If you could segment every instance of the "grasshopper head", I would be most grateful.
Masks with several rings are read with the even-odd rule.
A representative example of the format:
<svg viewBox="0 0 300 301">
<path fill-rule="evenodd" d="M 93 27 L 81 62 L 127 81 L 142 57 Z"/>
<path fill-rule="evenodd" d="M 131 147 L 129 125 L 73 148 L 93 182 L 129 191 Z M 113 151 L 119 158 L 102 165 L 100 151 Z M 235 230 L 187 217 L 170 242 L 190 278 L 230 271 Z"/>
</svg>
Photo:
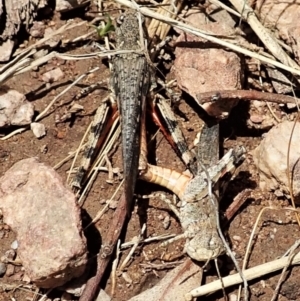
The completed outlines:
<svg viewBox="0 0 300 301">
<path fill-rule="evenodd" d="M 185 244 L 185 250 L 188 255 L 193 259 L 199 261 L 208 261 L 216 258 L 221 255 L 225 253 L 225 249 L 223 243 L 218 234 L 217 231 L 214 233 L 208 233 L 204 231 L 199 233 L 193 238 Z"/>
</svg>

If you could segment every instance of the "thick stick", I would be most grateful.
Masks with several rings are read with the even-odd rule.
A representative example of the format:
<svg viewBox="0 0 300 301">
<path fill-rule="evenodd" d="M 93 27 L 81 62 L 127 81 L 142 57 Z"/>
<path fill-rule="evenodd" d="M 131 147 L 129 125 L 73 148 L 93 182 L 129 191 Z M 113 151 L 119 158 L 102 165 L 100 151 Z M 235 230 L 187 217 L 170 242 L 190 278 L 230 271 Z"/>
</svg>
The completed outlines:
<svg viewBox="0 0 300 301">
<path fill-rule="evenodd" d="M 83 292 L 79 300 L 80 301 L 92 301 L 95 297 L 99 287 L 101 281 L 107 266 L 110 260 L 118 239 L 125 223 L 126 217 L 127 216 L 126 211 L 126 199 L 124 193 L 123 193 L 120 199 L 116 210 L 113 216 L 112 222 L 103 244 L 101 248 L 100 253 L 98 259 L 97 270 L 96 274 L 93 278 L 89 279 Z"/>
<path fill-rule="evenodd" d="M 238 100 L 257 100 L 271 102 L 280 104 L 284 104 L 300 102 L 300 99 L 289 96 L 278 94 L 273 93 L 261 92 L 253 90 L 221 90 L 219 91 L 213 91 L 202 93 L 196 94 L 196 101 L 201 105 L 208 102 L 220 101 L 237 99 Z"/>
</svg>

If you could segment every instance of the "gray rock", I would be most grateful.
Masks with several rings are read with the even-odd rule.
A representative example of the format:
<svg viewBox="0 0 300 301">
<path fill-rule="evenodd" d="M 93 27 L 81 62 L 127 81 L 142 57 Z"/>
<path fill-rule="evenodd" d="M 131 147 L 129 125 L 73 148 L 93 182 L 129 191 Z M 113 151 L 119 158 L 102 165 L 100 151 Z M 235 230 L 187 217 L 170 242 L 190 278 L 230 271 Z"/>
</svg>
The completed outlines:
<svg viewBox="0 0 300 301">
<path fill-rule="evenodd" d="M 24 95 L 15 90 L 3 88 L 1 88 L 0 93 L 0 127 L 3 127 L 11 125 L 21 126 L 30 124 L 34 113 L 34 108 L 33 104 L 27 101 Z"/>
<path fill-rule="evenodd" d="M 40 138 L 46 135 L 46 132 L 45 125 L 41 123 L 32 122 L 30 125 L 32 131 L 34 135 L 38 138 Z"/>
<path fill-rule="evenodd" d="M 16 232 L 19 245 L 18 253 L 26 273 L 37 286 L 45 288 L 52 288 L 62 285 L 71 279 L 81 276 L 85 269 L 87 261 L 87 253 L 86 240 L 83 234 L 80 217 L 80 211 L 73 193 L 63 185 L 60 177 L 53 169 L 41 163 L 35 157 L 17 162 L 0 180 L 0 206 L 2 210 L 4 221 Z"/>
</svg>

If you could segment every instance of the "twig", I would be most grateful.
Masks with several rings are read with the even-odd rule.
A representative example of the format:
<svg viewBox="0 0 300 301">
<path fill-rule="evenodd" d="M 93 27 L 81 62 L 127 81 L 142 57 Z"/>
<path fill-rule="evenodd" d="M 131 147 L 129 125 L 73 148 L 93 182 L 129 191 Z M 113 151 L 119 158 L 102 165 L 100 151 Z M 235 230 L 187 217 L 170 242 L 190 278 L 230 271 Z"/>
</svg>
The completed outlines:
<svg viewBox="0 0 300 301">
<path fill-rule="evenodd" d="M 172 234 L 168 235 L 163 235 L 152 237 L 150 237 L 140 241 L 140 243 L 147 243 L 155 241 L 166 240 L 172 238 L 176 236 L 176 234 Z M 121 245 L 121 249 L 125 249 L 130 247 L 131 246 L 135 244 L 135 241 L 131 240 L 133 241 L 126 242 Z"/>
<path fill-rule="evenodd" d="M 212 102 L 220 100 L 220 101 L 237 99 L 240 100 L 255 100 L 266 101 L 280 104 L 284 104 L 300 102 L 300 99 L 289 96 L 279 94 L 263 92 L 252 90 L 221 90 L 219 91 L 213 91 L 202 93 L 197 94 L 196 97 L 197 102 L 201 105 L 208 102 Z"/>
<path fill-rule="evenodd" d="M 249 196 L 251 191 L 250 189 L 245 189 L 235 197 L 232 203 L 230 204 L 225 213 L 225 215 L 228 221 L 231 220 L 234 215 L 241 206 Z"/>
<path fill-rule="evenodd" d="M 122 180 L 114 192 L 111 198 L 110 199 L 101 211 L 98 211 L 96 215 L 93 219 L 85 228 L 86 229 L 93 224 L 94 224 L 99 221 L 102 216 L 106 211 L 113 199 L 117 193 L 120 189 L 123 184 L 123 182 Z"/>
<path fill-rule="evenodd" d="M 107 266 L 110 260 L 115 246 L 119 237 L 126 219 L 127 214 L 126 207 L 126 199 L 124 193 L 123 193 L 120 199 L 112 220 L 111 225 L 101 248 L 99 257 L 98 258 L 97 271 L 95 276 L 88 281 L 82 295 L 78 301 L 92 301 L 96 294 L 100 281 L 101 281 Z"/>
<path fill-rule="evenodd" d="M 114 176 L 112 164 L 109 159 L 107 153 L 104 154 L 104 159 L 106 163 L 108 172 L 108 179 L 106 181 L 107 183 L 112 184 L 113 184 L 113 174 Z"/>
<path fill-rule="evenodd" d="M 20 128 L 16 130 L 1 138 L 0 139 L 2 141 L 6 140 L 10 138 L 15 135 L 23 132 L 29 128 L 29 126 L 25 128 Z"/>
<path fill-rule="evenodd" d="M 116 275 L 117 267 L 119 262 L 120 252 L 120 241 L 119 239 L 117 244 L 116 251 L 116 257 L 113 262 L 112 266 L 111 277 L 111 296 L 113 296 L 115 292 L 116 282 Z"/>
<path fill-rule="evenodd" d="M 157 270 L 161 270 L 170 269 L 175 267 L 179 265 L 180 264 L 184 263 L 186 261 L 179 261 L 175 262 L 165 262 L 161 264 L 147 263 L 145 264 L 144 262 L 138 265 L 146 269 L 150 269 L 153 270 L 153 269 Z"/>
<path fill-rule="evenodd" d="M 143 224 L 140 234 L 137 238 L 136 241 L 132 247 L 132 248 L 124 260 L 119 269 L 122 272 L 127 265 L 131 257 L 141 241 L 143 236 L 146 229 L 146 224 Z"/>
<path fill-rule="evenodd" d="M 288 264 L 291 258 L 285 257 L 280 259 L 279 259 L 257 266 L 243 271 L 245 278 L 249 281 L 258 278 L 262 276 L 279 270 L 283 268 Z M 186 300 L 192 300 L 192 298 L 198 297 L 215 292 L 221 289 L 221 283 L 220 279 L 215 281 L 197 288 L 189 292 L 186 296 Z M 233 275 L 227 276 L 222 279 L 225 288 L 226 288 L 243 282 L 239 274 L 235 274 Z M 300 252 L 291 260 L 291 265 L 295 265 L 300 263 Z"/>
</svg>

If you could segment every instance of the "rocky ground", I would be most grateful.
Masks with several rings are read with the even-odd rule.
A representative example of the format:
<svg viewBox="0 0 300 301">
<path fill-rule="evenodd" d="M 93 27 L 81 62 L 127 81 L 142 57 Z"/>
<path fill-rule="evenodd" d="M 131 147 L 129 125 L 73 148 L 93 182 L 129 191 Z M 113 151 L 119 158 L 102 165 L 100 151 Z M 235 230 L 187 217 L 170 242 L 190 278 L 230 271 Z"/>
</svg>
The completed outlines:
<svg viewBox="0 0 300 301">
<path fill-rule="evenodd" d="M 95 4 L 59 11 L 44 1 L 35 1 L 30 10 L 36 10 L 33 17 L 28 19 L 28 30 L 22 26 L 3 33 L 2 37 L 10 46 L 12 38 L 15 50 L 4 57 L 0 74 L 5 74 L 7 59 L 30 47 L 40 51 L 28 57 L 41 60 L 53 50 L 68 57 L 53 57 L 23 73 L 14 75 L 5 80 L 1 76 L 0 147 L 0 206 L 1 210 L 0 231 L 0 300 L 79 300 L 78 292 L 67 287 L 57 288 L 63 279 L 87 272 L 79 278 L 83 283 L 95 273 L 95 257 L 110 226 L 122 190 L 117 190 L 122 177 L 122 161 L 119 137 L 107 155 L 114 172 L 112 180 L 106 171 L 99 173 L 84 201 L 80 203 L 81 211 L 76 204 L 75 197 L 65 185 L 72 163 L 72 158 L 61 162 L 76 150 L 98 107 L 109 92 L 107 82 L 110 75 L 108 59 L 96 57 L 80 60 L 77 56 L 96 53 L 95 40 L 104 48 L 104 39 L 97 37 L 95 29 L 88 25 L 98 14 L 98 8 Z M 228 223 L 222 218 L 222 229 L 240 266 L 247 257 L 246 267 L 251 268 L 281 257 L 298 240 L 300 231 L 290 197 L 290 185 L 286 171 L 287 161 L 292 175 L 293 194 L 297 203 L 299 195 L 299 138 L 296 106 L 262 101 L 255 98 L 221 103 L 223 99 L 203 108 L 221 118 L 221 151 L 225 153 L 234 146 L 243 145 L 247 151 L 246 158 L 228 187 L 220 205 L 221 217 L 235 199 L 247 189 L 249 193 L 233 218 Z M 203 109 L 197 103 L 200 93 L 211 91 L 243 89 L 274 93 L 274 101 L 279 94 L 298 95 L 298 82 L 290 72 L 261 63 L 256 59 L 171 27 L 169 35 L 171 39 L 155 59 L 157 76 L 168 82 L 175 79 L 177 84 L 171 88 L 175 99 L 171 104 L 190 147 L 203 124 L 200 118 Z M 140 244 L 134 252 L 125 268 L 120 267 L 130 250 L 129 246 L 121 248 L 120 259 L 114 280 L 110 263 L 101 284 L 103 301 L 110 296 L 115 300 L 128 300 L 133 297 L 147 299 L 139 293 L 158 287 L 158 282 L 163 279 L 163 293 L 152 291 L 157 300 L 175 300 L 195 287 L 219 279 L 213 263 L 202 272 L 201 265 L 192 264 L 182 252 L 185 241 L 181 240 L 161 249 L 157 241 Z M 214 36 L 224 37 L 242 47 L 263 55 L 268 51 L 245 21 L 239 26 L 239 18 L 207 2 L 178 5 L 180 16 L 189 23 Z M 143 239 L 168 234 L 181 234 L 181 225 L 173 213 L 157 198 L 136 201 L 131 217 L 122 230 L 121 243 L 130 242 L 140 235 L 142 227 L 146 224 Z M 292 21 L 300 14 L 299 4 L 295 3 L 286 6 L 269 1 L 257 1 L 252 5 L 263 24 L 271 25 L 280 41 L 286 43 L 285 50 L 294 61 L 289 65 L 293 68 L 298 65 L 297 22 Z M 278 300 L 300 300 L 298 281 L 299 267 L 290 267 L 284 281 L 279 281 L 281 271 L 263 275 L 249 282 L 250 300 L 271 300 L 276 293 L 279 282 Z M 149 157 L 152 163 L 183 172 L 186 168 L 148 115 L 147 130 L 150 138 Z M 230 258 L 224 254 L 219 261 L 220 274 L 224 277 L 237 272 Z M 139 181 L 136 188 L 138 195 L 162 191 L 161 187 Z M 103 8 L 113 19 L 119 14 L 116 1 L 106 1 Z M 180 294 L 175 279 L 180 277 L 192 279 Z M 230 300 L 238 300 L 238 286 L 232 286 L 225 290 Z M 94 83 L 101 83 L 100 88 L 81 97 L 81 90 Z M 225 300 L 222 291 L 204 297 L 208 300 Z M 88 75 L 57 98 L 55 98 L 83 74 Z M 247 245 L 257 220 L 257 225 L 250 249 L 246 255 Z M 104 209 L 104 213 L 96 224 L 85 227 Z M 296 125 L 288 159 L 288 147 L 295 120 Z M 35 45 L 48 35 L 54 35 L 46 43 Z M 57 259 L 64 250 L 68 254 L 61 262 Z M 67 206 L 60 205 L 64 197 L 68 196 Z M 111 31 L 108 40 L 114 44 L 114 35 Z M 146 26 L 150 32 L 150 19 L 146 19 Z M 77 55 L 76 59 L 71 60 L 69 55 Z M 189 270 L 191 274 L 184 274 L 183 269 Z M 173 198 L 169 191 L 162 192 Z M 52 101 L 52 107 L 44 111 Z M 63 27 L 60 33 L 52 34 Z M 80 158 L 74 165 L 79 166 Z"/>
</svg>

